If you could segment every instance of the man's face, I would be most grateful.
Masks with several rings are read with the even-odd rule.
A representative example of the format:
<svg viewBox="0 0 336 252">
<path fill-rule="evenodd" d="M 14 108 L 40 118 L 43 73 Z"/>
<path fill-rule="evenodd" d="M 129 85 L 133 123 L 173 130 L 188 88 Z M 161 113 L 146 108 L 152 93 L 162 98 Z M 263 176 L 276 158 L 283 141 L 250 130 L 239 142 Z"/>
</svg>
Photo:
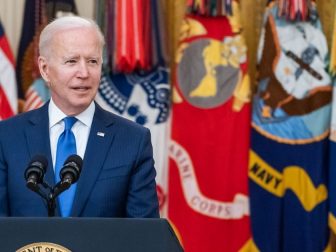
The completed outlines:
<svg viewBox="0 0 336 252">
<path fill-rule="evenodd" d="M 59 32 L 58 31 L 52 40 L 48 57 L 46 58 L 42 56 L 39 57 L 39 65 L 42 76 L 48 84 L 50 88 L 52 98 L 56 105 L 67 115 L 77 115 L 86 109 L 95 97 L 99 85 L 101 73 L 102 57 L 102 51 L 96 31 L 92 28 L 77 28 Z"/>
</svg>

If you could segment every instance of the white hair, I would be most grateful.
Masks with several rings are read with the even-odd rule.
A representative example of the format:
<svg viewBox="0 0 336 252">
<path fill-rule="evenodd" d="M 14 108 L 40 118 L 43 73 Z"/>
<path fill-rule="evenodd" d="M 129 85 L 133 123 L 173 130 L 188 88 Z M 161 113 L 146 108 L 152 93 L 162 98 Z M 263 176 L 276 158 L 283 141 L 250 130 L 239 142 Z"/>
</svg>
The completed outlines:
<svg viewBox="0 0 336 252">
<path fill-rule="evenodd" d="M 46 57 L 50 51 L 50 46 L 53 38 L 57 32 L 75 28 L 92 28 L 96 30 L 98 38 L 100 42 L 101 49 L 103 49 L 105 43 L 104 36 L 99 27 L 94 21 L 90 19 L 77 16 L 64 16 L 54 20 L 45 27 L 42 31 L 40 35 L 39 44 L 39 49 L 40 55 Z"/>
</svg>

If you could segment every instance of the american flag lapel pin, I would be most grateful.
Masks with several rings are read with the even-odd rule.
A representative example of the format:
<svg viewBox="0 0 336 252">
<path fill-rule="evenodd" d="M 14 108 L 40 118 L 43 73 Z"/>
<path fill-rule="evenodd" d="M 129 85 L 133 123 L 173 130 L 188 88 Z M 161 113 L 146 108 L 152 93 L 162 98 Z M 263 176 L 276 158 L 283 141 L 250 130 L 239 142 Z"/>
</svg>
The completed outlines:
<svg viewBox="0 0 336 252">
<path fill-rule="evenodd" d="M 104 137 L 105 135 L 105 133 L 101 132 L 97 132 L 97 136 Z"/>
</svg>

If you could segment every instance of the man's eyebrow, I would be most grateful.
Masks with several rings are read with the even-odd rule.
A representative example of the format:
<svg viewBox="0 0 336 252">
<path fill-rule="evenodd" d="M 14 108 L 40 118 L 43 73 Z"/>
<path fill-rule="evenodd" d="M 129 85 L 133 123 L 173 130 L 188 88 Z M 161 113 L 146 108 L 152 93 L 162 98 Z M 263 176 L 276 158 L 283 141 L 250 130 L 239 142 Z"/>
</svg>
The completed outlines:
<svg viewBox="0 0 336 252">
<path fill-rule="evenodd" d="M 101 57 L 97 56 L 89 56 L 85 57 L 85 59 L 98 59 Z"/>
<path fill-rule="evenodd" d="M 63 56 L 62 58 L 63 60 L 74 59 L 79 58 L 79 56 L 77 55 L 72 55 L 68 56 Z"/>
</svg>

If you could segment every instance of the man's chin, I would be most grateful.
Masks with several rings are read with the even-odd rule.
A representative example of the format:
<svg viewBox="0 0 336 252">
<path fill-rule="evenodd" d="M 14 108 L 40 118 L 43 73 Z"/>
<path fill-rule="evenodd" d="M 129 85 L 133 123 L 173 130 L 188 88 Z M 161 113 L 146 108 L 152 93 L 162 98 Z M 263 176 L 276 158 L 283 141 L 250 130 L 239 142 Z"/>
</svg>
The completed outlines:
<svg viewBox="0 0 336 252">
<path fill-rule="evenodd" d="M 67 109 L 68 115 L 77 115 L 81 113 L 88 108 L 91 103 L 91 100 L 90 102 L 86 102 L 73 104 L 69 105 Z"/>
</svg>

